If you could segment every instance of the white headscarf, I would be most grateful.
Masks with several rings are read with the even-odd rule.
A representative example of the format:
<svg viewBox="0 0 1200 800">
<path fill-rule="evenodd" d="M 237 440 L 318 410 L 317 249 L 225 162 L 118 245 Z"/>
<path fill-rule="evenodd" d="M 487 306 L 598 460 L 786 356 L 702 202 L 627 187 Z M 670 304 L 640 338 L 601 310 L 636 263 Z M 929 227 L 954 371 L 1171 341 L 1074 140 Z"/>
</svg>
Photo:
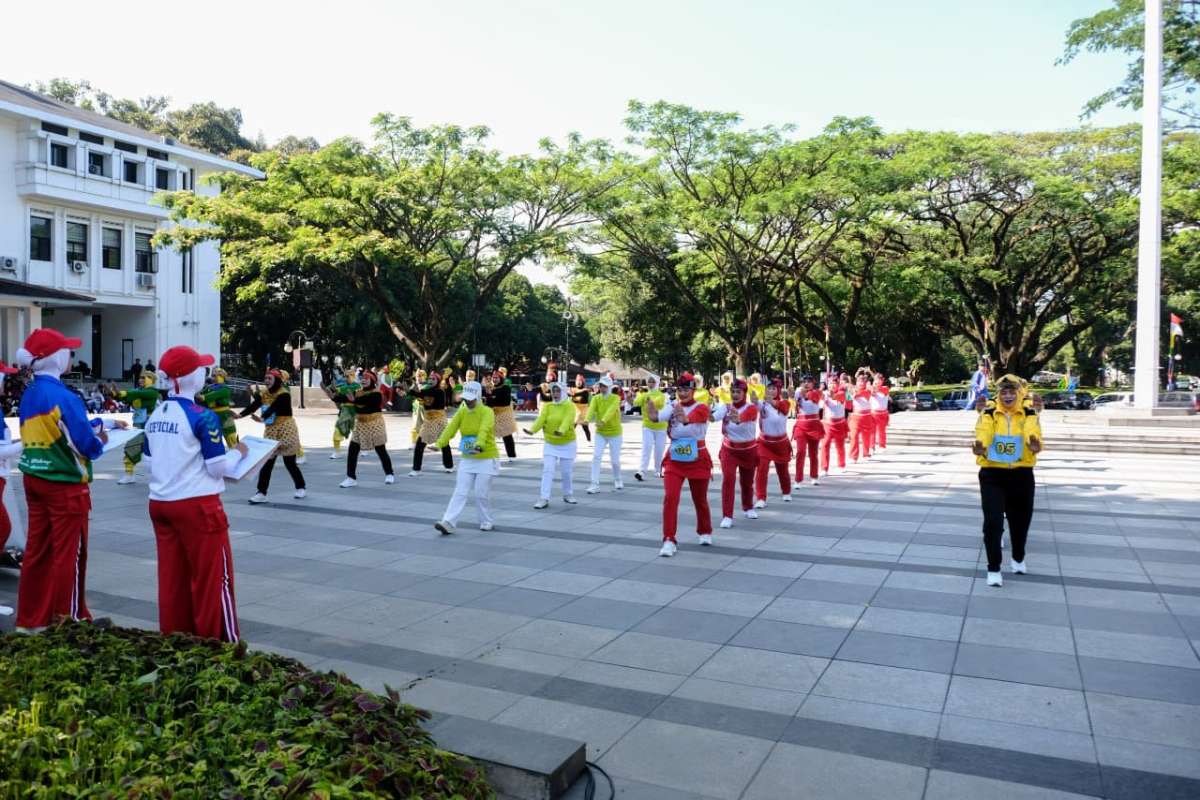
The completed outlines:
<svg viewBox="0 0 1200 800">
<path fill-rule="evenodd" d="M 554 389 L 558 389 L 560 392 L 560 399 L 552 401 L 555 403 L 563 403 L 570 402 L 570 397 L 568 396 L 567 383 L 562 378 L 557 382 L 551 385 L 552 398 Z"/>
<path fill-rule="evenodd" d="M 661 378 L 657 375 L 649 372 L 647 379 L 647 386 L 649 390 L 654 390 L 661 387 Z"/>
<path fill-rule="evenodd" d="M 46 375 L 51 377 L 58 378 L 69 368 L 71 351 L 67 348 L 60 349 L 51 355 L 41 359 L 35 359 L 33 354 L 23 348 L 18 348 L 16 355 L 16 363 L 20 366 L 32 366 L 35 375 Z"/>
<path fill-rule="evenodd" d="M 191 399 L 202 390 L 206 384 L 206 367 L 198 367 L 190 373 L 176 378 L 168 378 L 160 371 L 159 375 L 165 380 L 173 395 Z"/>
</svg>

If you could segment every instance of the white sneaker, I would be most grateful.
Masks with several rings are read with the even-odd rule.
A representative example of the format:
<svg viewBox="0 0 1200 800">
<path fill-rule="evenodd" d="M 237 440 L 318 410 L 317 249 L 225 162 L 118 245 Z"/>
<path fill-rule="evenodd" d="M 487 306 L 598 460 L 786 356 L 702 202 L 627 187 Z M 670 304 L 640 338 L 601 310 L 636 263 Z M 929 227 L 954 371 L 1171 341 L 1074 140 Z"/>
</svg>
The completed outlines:
<svg viewBox="0 0 1200 800">
<path fill-rule="evenodd" d="M 448 474 L 453 473 L 455 472 L 455 468 L 453 467 L 443 467 L 443 472 Z"/>
<path fill-rule="evenodd" d="M 744 516 L 748 519 L 758 519 L 759 515 L 757 511 L 753 508 L 745 511 Z"/>
<path fill-rule="evenodd" d="M 614 484 L 614 490 L 619 491 L 624 489 L 624 484 L 620 481 L 616 481 Z"/>
<path fill-rule="evenodd" d="M 644 481 L 644 474 L 640 471 L 634 473 L 634 479 L 640 482 Z"/>
<path fill-rule="evenodd" d="M 845 467 L 838 467 L 835 474 L 844 476 L 848 473 L 848 469 Z"/>
<path fill-rule="evenodd" d="M 821 472 L 821 476 L 826 478 L 830 476 L 830 471 L 827 469 Z"/>
<path fill-rule="evenodd" d="M 479 529 L 482 531 L 492 531 L 494 527 L 493 523 L 484 523 L 480 524 Z"/>
<path fill-rule="evenodd" d="M 789 503 L 792 501 L 792 497 L 791 493 L 786 494 L 782 495 L 782 499 L 784 503 Z"/>
<path fill-rule="evenodd" d="M 306 488 L 295 489 L 293 496 L 297 499 L 304 499 L 306 496 Z"/>
<path fill-rule="evenodd" d="M 723 529 L 727 529 L 732 528 L 733 524 L 733 519 L 730 517 L 723 517 L 720 523 L 719 527 Z"/>
<path fill-rule="evenodd" d="M 754 507 L 756 509 L 760 509 L 765 508 L 767 504 L 765 499 L 760 499 L 755 502 Z"/>
<path fill-rule="evenodd" d="M 339 484 L 339 488 L 351 488 L 357 486 L 357 481 L 353 478 L 347 477 Z"/>
<path fill-rule="evenodd" d="M 591 484 L 587 490 L 587 494 L 592 495 L 600 493 L 600 486 L 595 484 Z"/>
<path fill-rule="evenodd" d="M 672 540 L 665 540 L 660 550 L 659 557 L 672 557 L 677 551 L 677 545 Z"/>
<path fill-rule="evenodd" d="M 296 461 L 297 465 L 302 465 L 306 463 L 306 456 L 299 456 Z"/>
<path fill-rule="evenodd" d="M 815 478 L 811 479 L 811 485 L 815 486 L 820 485 L 819 483 L 819 479 Z"/>
<path fill-rule="evenodd" d="M 329 459 L 331 460 L 335 460 L 339 458 L 339 454 L 336 450 L 330 454 Z"/>
<path fill-rule="evenodd" d="M 1019 562 L 1015 561 L 1010 561 L 1011 572 L 1014 574 L 1026 574 L 1027 572 L 1026 566 L 1024 561 Z"/>
<path fill-rule="evenodd" d="M 418 477 L 422 474 L 421 471 L 417 470 L 412 470 L 406 474 L 410 477 Z"/>
<path fill-rule="evenodd" d="M 543 509 L 547 508 L 549 504 L 549 500 L 546 498 L 540 498 L 533 506 L 534 509 Z"/>
<path fill-rule="evenodd" d="M 712 546 L 712 534 L 698 534 L 699 544 L 702 546 Z"/>
<path fill-rule="evenodd" d="M 385 476 L 384 483 L 390 485 L 395 483 L 395 478 L 394 474 L 389 474 Z"/>
<path fill-rule="evenodd" d="M 259 492 L 249 498 L 249 502 L 253 504 L 260 504 L 268 502 L 268 499 L 266 494 Z"/>
<path fill-rule="evenodd" d="M 568 495 L 563 497 L 564 503 L 569 504 L 577 504 L 578 500 L 572 495 Z"/>
<path fill-rule="evenodd" d="M 990 587 L 1002 587 L 1002 576 L 1000 572 L 989 572 L 987 574 L 986 584 Z"/>
<path fill-rule="evenodd" d="M 118 485 L 128 485 L 136 482 L 134 475 L 126 474 L 120 478 L 117 482 Z"/>
<path fill-rule="evenodd" d="M 442 520 L 434 524 L 435 529 L 439 531 L 443 535 L 448 535 L 454 532 L 455 528 L 453 524 L 443 520 Z"/>
</svg>

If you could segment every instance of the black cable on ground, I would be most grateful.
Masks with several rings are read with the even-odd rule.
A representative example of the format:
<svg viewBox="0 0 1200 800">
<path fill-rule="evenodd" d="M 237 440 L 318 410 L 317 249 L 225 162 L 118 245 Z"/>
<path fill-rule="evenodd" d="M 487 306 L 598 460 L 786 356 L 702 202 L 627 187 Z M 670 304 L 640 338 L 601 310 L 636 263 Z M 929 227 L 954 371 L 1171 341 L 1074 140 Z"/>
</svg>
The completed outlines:
<svg viewBox="0 0 1200 800">
<path fill-rule="evenodd" d="M 614 800 L 615 796 L 615 785 L 610 775 L 602 768 L 591 762 L 585 762 L 588 769 L 587 776 L 587 781 L 584 791 L 584 800 L 594 800 L 596 784 L 595 778 L 593 770 L 602 774 L 608 783 L 610 790 L 608 800 Z"/>
</svg>

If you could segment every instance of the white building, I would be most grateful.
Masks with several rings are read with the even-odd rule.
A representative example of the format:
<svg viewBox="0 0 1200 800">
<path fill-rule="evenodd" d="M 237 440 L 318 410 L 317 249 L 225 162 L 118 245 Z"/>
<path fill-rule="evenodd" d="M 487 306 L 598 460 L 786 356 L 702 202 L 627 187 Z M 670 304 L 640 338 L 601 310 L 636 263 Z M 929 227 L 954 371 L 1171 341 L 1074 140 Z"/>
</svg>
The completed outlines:
<svg viewBox="0 0 1200 800">
<path fill-rule="evenodd" d="M 0 357 L 10 364 L 27 334 L 36 327 L 53 327 L 84 342 L 75 356 L 100 376 L 119 379 L 136 359 L 156 361 L 166 347 L 184 343 L 206 353 L 220 353 L 220 297 L 215 285 L 220 265 L 218 244 L 211 241 L 184 252 L 151 248 L 150 238 L 159 227 L 170 224 L 163 208 L 150 202 L 158 191 L 186 189 L 213 195 L 218 190 L 202 181 L 205 174 L 233 170 L 260 177 L 258 171 L 92 112 L 69 105 L 0 80 Z"/>
</svg>

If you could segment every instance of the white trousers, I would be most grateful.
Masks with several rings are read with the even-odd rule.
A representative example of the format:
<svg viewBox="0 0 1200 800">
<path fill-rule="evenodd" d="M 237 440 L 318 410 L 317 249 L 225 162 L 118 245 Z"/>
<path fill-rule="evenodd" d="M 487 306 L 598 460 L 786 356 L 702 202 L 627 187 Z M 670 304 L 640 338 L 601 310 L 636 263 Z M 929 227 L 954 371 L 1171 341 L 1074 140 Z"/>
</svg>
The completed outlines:
<svg viewBox="0 0 1200 800">
<path fill-rule="evenodd" d="M 456 479 L 455 489 L 442 519 L 455 526 L 465 507 L 469 496 L 473 491 L 475 497 L 479 524 L 491 524 L 493 520 L 490 511 L 490 485 L 494 475 L 488 472 L 477 472 L 464 470 L 460 467 Z"/>
<path fill-rule="evenodd" d="M 667 436 L 665 430 L 655 430 L 642 426 L 642 448 L 640 472 L 645 473 L 649 470 L 651 456 L 653 455 L 654 474 L 656 475 L 661 467 L 665 454 Z"/>
<path fill-rule="evenodd" d="M 572 471 L 575 460 L 574 455 L 569 456 L 557 455 L 548 451 L 544 453 L 540 492 L 540 498 L 550 500 L 554 480 L 556 471 L 561 475 L 563 497 L 569 497 L 573 495 L 573 488 Z"/>
<path fill-rule="evenodd" d="M 591 468 L 591 485 L 599 485 L 604 450 L 608 450 L 615 483 L 621 482 L 620 455 L 622 440 L 622 436 L 609 437 L 597 432 L 594 435 L 594 450 Z"/>
</svg>

